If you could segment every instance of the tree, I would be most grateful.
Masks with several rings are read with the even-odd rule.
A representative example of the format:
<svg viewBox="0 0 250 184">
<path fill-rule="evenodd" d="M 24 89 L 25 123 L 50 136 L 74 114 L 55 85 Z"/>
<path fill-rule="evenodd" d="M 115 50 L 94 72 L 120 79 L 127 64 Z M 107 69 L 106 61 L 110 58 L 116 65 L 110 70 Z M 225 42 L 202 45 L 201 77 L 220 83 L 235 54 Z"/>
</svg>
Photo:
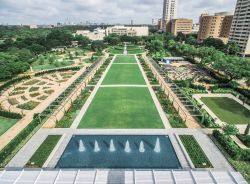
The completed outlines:
<svg viewBox="0 0 250 184">
<path fill-rule="evenodd" d="M 250 124 L 249 122 L 244 133 L 245 136 L 249 135 L 250 129 Z"/>
<path fill-rule="evenodd" d="M 178 32 L 176 37 L 175 40 L 182 43 L 182 42 L 186 40 L 186 35 L 184 33 L 180 32 Z"/>
<path fill-rule="evenodd" d="M 9 53 L 4 53 L 0 52 L 0 66 L 1 70 L 0 75 L 0 79 L 10 79 L 14 77 L 16 75 L 29 69 L 29 64 L 26 62 L 20 61 L 17 55 L 12 55 Z"/>
<path fill-rule="evenodd" d="M 92 50 L 98 52 L 98 51 L 102 51 L 105 47 L 104 43 L 102 42 L 104 41 L 93 41 L 91 44 L 91 46 Z"/>
<path fill-rule="evenodd" d="M 110 34 L 104 38 L 104 42 L 105 42 L 111 45 L 116 45 L 122 42 L 121 41 L 121 40 L 119 36 L 115 34 Z"/>
<path fill-rule="evenodd" d="M 238 44 L 235 42 L 229 42 L 226 46 L 225 54 L 226 53 L 230 55 L 236 55 L 240 52 L 240 48 Z"/>
<path fill-rule="evenodd" d="M 228 136 L 233 135 L 237 135 L 239 133 L 239 129 L 234 125 L 232 125 L 228 124 L 223 127 L 224 134 Z"/>
<path fill-rule="evenodd" d="M 210 38 L 205 39 L 203 43 L 204 46 L 209 47 L 215 47 L 213 48 L 217 49 L 221 51 L 224 51 L 226 47 L 226 46 L 222 40 L 221 39 L 209 37 Z"/>
<path fill-rule="evenodd" d="M 158 40 L 154 40 L 146 44 L 146 49 L 148 49 L 150 53 L 162 52 L 160 51 L 164 50 L 163 43 L 160 41 Z"/>
<path fill-rule="evenodd" d="M 44 46 L 37 44 L 32 44 L 32 45 L 28 47 L 35 55 L 37 55 L 46 51 L 46 48 Z"/>
<path fill-rule="evenodd" d="M 91 40 L 87 37 L 80 35 L 76 35 L 75 38 L 76 42 L 77 40 L 78 42 L 83 48 L 87 48 L 88 46 L 91 42 Z"/>
<path fill-rule="evenodd" d="M 185 42 L 187 43 L 185 44 L 196 45 L 197 43 L 197 35 L 191 34 L 190 34 L 185 37 L 187 37 Z"/>
</svg>

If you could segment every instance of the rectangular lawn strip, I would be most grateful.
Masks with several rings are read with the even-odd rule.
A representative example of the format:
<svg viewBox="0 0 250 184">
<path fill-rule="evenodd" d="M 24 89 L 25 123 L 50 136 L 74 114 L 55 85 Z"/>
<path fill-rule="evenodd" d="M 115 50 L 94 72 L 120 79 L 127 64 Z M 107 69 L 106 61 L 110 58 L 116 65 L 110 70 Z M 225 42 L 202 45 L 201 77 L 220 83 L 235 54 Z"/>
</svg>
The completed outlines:
<svg viewBox="0 0 250 184">
<path fill-rule="evenodd" d="M 18 120 L 17 119 L 13 119 L 2 117 L 0 115 L 0 136 L 3 134 L 10 128 L 14 125 L 15 125 Z"/>
<path fill-rule="evenodd" d="M 195 136 L 189 135 L 181 135 L 179 136 L 186 150 L 189 155 L 189 156 L 193 163 L 196 168 L 211 168 L 213 167 L 211 163 L 198 143 L 194 137 Z"/>
<path fill-rule="evenodd" d="M 114 61 L 114 63 L 136 63 L 137 62 L 134 55 L 125 55 L 127 56 L 119 55 L 121 56 L 118 55 Z"/>
<path fill-rule="evenodd" d="M 118 88 L 100 88 L 81 121 L 78 128 L 112 128 L 116 129 L 123 128 L 160 128 L 158 129 L 164 128 L 162 121 L 157 110 L 149 92 L 148 88 Z"/>
<path fill-rule="evenodd" d="M 202 101 L 221 121 L 226 122 L 232 124 L 245 124 L 249 123 L 250 117 L 250 111 L 246 108 L 233 99 L 225 97 L 204 97 L 200 99 L 202 100 Z"/>
<path fill-rule="evenodd" d="M 42 167 L 58 142 L 61 137 L 61 135 L 49 135 L 36 151 L 30 159 L 26 165 L 26 166 L 31 167 Z"/>
<path fill-rule="evenodd" d="M 129 65 L 124 64 L 126 65 L 112 65 L 105 78 L 102 84 L 103 85 L 141 85 L 145 85 L 146 84 L 138 65 Z"/>
</svg>

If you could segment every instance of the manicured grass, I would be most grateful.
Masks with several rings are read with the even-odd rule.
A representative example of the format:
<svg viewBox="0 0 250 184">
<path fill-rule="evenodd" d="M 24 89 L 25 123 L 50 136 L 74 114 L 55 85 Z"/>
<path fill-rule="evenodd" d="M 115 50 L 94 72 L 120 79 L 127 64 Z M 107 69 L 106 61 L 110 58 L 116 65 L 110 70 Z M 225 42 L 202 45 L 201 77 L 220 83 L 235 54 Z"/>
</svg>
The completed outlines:
<svg viewBox="0 0 250 184">
<path fill-rule="evenodd" d="M 139 54 L 145 52 L 145 50 L 144 49 L 134 45 L 128 45 L 127 48 L 128 54 Z M 116 47 L 111 47 L 109 48 L 109 52 L 112 54 L 123 54 L 124 50 L 124 46 L 114 46 Z"/>
<path fill-rule="evenodd" d="M 136 63 L 136 61 L 135 56 L 131 55 L 125 55 L 127 56 L 119 55 L 121 56 L 118 55 L 115 60 L 114 63 Z"/>
<path fill-rule="evenodd" d="M 235 170 L 239 172 L 244 176 L 248 183 L 250 183 L 250 162 L 248 161 L 240 161 L 232 159 L 226 152 L 224 149 L 219 143 L 214 136 L 211 135 L 210 137 L 215 144 L 223 154 L 225 157 L 233 167 Z"/>
<path fill-rule="evenodd" d="M 42 167 L 44 163 L 45 163 L 50 154 L 53 150 L 56 145 L 61 137 L 61 135 L 49 135 L 36 151 L 32 157 L 31 158 L 26 165 L 26 166 L 35 167 Z"/>
<path fill-rule="evenodd" d="M 236 101 L 230 98 L 224 97 L 204 97 L 200 99 L 203 100 L 201 101 L 209 107 L 213 112 L 221 121 L 226 122 L 232 124 L 245 124 L 249 123 L 250 119 L 250 111 Z"/>
<path fill-rule="evenodd" d="M 83 118 L 80 123 L 78 128 L 164 128 L 163 124 L 149 92 L 147 88 L 121 88 L 118 87 L 114 88 L 100 88 Z"/>
<path fill-rule="evenodd" d="M 188 153 L 193 163 L 196 168 L 209 168 L 213 167 L 209 160 L 196 140 L 192 135 L 181 135 L 179 136 L 181 140 L 182 141 L 184 146 Z"/>
<path fill-rule="evenodd" d="M 110 69 L 105 78 L 102 84 L 105 85 L 123 84 L 126 85 L 145 85 L 145 82 L 141 72 L 138 65 L 128 65 L 130 64 L 121 65 L 113 64 Z"/>
<path fill-rule="evenodd" d="M 10 128 L 19 120 L 16 119 L 11 119 L 3 117 L 0 116 L 0 136 L 3 134 Z"/>
</svg>

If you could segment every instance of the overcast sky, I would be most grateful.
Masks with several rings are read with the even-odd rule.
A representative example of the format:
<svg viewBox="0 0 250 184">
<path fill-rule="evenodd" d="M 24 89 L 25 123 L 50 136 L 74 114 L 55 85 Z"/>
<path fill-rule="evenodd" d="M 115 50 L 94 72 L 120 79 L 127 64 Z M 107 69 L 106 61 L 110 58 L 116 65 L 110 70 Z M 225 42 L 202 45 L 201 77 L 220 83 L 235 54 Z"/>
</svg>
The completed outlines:
<svg viewBox="0 0 250 184">
<path fill-rule="evenodd" d="M 151 23 L 152 19 L 159 19 L 162 15 L 162 8 L 163 0 L 0 0 L 0 24 L 4 23 L 13 24 L 54 24 L 58 22 L 64 22 L 68 18 L 73 22 L 85 22 L 87 21 L 101 23 L 99 22 L 110 23 L 120 23 L 124 24 L 129 23 L 132 18 L 135 24 L 144 23 Z M 195 20 L 193 21 L 197 23 L 199 15 L 203 12 L 214 13 L 224 11 L 234 11 L 236 0 L 179 0 L 178 7 L 178 18 L 191 18 Z"/>
</svg>

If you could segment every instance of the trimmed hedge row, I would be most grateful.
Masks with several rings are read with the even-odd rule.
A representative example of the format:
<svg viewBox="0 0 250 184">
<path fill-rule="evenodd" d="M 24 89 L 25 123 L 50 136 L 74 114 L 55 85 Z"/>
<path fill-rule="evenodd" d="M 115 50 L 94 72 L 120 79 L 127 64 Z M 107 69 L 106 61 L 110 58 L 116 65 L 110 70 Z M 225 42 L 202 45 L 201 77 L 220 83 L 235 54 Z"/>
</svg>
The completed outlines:
<svg viewBox="0 0 250 184">
<path fill-rule="evenodd" d="M 225 150 L 233 159 L 237 160 L 250 161 L 250 149 L 246 150 L 241 149 L 229 136 L 225 136 L 224 134 L 217 130 L 215 130 L 214 132 L 213 130 L 213 135 L 216 140 L 220 143 Z"/>
<path fill-rule="evenodd" d="M 0 116 L 7 118 L 14 119 L 21 119 L 22 117 L 22 115 L 20 114 L 11 112 L 0 110 Z"/>
<path fill-rule="evenodd" d="M 32 77 L 30 76 L 21 76 L 23 77 L 18 77 L 11 80 L 7 82 L 0 86 L 0 92 L 1 92 L 7 88 L 11 85 L 21 81 L 25 79 L 29 79 Z"/>
<path fill-rule="evenodd" d="M 43 71 L 35 73 L 35 76 L 40 76 L 46 74 L 57 72 L 62 71 L 67 71 L 71 70 L 75 71 L 76 70 L 80 70 L 80 67 L 78 66 L 74 67 L 61 68 L 55 69 Z"/>
</svg>

